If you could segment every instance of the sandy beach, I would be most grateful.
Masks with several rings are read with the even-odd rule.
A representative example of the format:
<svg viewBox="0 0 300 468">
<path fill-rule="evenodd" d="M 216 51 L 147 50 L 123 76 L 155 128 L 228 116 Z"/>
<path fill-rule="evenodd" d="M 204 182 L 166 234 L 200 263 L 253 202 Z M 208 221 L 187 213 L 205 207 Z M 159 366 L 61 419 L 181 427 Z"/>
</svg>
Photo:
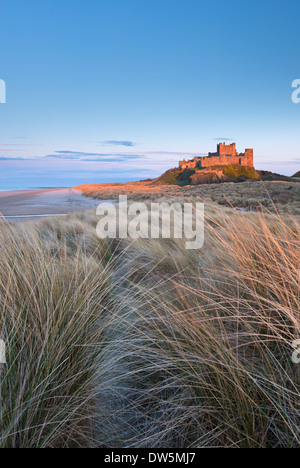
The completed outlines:
<svg viewBox="0 0 300 468">
<path fill-rule="evenodd" d="M 76 212 L 84 211 L 90 208 L 96 207 L 100 202 L 86 197 L 79 191 L 71 188 L 65 188 L 61 189 L 47 189 L 27 190 L 0 192 L 0 214 L 9 221 L 19 221 L 29 219 L 59 215 L 60 216 Z"/>
</svg>

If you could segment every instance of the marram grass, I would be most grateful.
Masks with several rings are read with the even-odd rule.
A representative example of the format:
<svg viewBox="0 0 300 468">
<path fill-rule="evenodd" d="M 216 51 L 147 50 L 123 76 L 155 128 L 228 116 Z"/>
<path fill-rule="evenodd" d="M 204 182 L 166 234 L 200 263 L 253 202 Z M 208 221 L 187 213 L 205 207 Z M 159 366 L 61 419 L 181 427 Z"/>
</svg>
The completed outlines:
<svg viewBox="0 0 300 468">
<path fill-rule="evenodd" d="M 299 447 L 299 410 L 300 370 L 292 361 L 293 343 L 300 336 L 300 313 L 299 262 L 300 232 L 298 219 L 269 213 L 246 214 L 206 204 L 206 239 L 204 248 L 198 252 L 186 251 L 182 240 L 99 241 L 95 234 L 96 217 L 86 214 L 14 228 L 3 225 L 0 232 L 0 281 L 1 303 L 0 322 L 1 336 L 7 344 L 7 364 L 2 366 L 0 378 L 1 447 L 248 447 L 252 448 Z"/>
</svg>

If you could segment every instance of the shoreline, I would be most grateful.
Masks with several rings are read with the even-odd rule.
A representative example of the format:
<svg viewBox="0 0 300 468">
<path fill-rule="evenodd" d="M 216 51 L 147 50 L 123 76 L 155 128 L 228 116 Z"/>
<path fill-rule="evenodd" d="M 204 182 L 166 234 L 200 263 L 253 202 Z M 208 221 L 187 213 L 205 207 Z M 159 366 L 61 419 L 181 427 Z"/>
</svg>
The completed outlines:
<svg viewBox="0 0 300 468">
<path fill-rule="evenodd" d="M 44 190 L 66 190 L 74 188 L 72 187 L 33 187 L 27 188 L 21 187 L 23 188 L 14 188 L 4 189 L 0 189 L 0 193 L 15 192 L 13 193 L 22 191 L 27 192 L 37 191 Z"/>
<path fill-rule="evenodd" d="M 98 205 L 99 201 L 86 197 L 78 190 L 71 188 L 61 188 L 55 189 L 35 189 L 8 191 L 0 191 L 0 215 L 5 219 L 14 221 L 19 219 L 23 220 L 33 218 L 37 218 L 63 216 L 73 213 L 85 211 Z"/>
</svg>

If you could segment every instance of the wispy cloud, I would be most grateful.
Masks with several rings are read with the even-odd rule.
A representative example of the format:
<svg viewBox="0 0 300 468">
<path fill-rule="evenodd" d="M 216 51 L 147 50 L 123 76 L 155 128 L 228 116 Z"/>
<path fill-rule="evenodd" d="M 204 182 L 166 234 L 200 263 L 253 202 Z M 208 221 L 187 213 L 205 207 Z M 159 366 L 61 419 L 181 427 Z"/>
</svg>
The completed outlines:
<svg viewBox="0 0 300 468">
<path fill-rule="evenodd" d="M 28 147 L 37 147 L 44 146 L 41 144 L 29 144 L 17 143 L 11 144 L 13 143 L 2 143 L 3 146 L 10 147 L 21 147 L 19 148 Z"/>
<path fill-rule="evenodd" d="M 100 145 L 103 146 L 117 146 L 132 147 L 136 146 L 136 143 L 132 142 L 133 141 L 119 140 L 107 140 L 109 141 L 104 141 L 100 142 Z"/>
<path fill-rule="evenodd" d="M 220 137 L 213 139 L 216 141 L 226 142 L 233 141 L 233 140 L 232 138 L 224 137 Z"/>
<path fill-rule="evenodd" d="M 297 159 L 289 160 L 273 161 L 274 164 L 279 165 L 292 165 L 299 164 L 300 166 L 300 158 L 295 158 Z"/>
<path fill-rule="evenodd" d="M 157 164 L 159 158 L 159 162 L 174 164 L 174 158 L 179 160 L 185 157 L 192 157 L 206 154 L 194 153 L 160 151 L 148 151 L 143 153 L 127 152 L 120 153 L 116 152 L 107 152 L 99 153 L 69 150 L 63 150 L 55 151 L 51 154 L 39 156 L 20 156 L 14 153 L 22 150 L 17 147 L 12 147 L 9 149 L 0 149 L 0 155 L 3 154 L 0 158 L 0 160 L 10 161 L 30 161 L 49 160 L 54 159 L 64 161 L 72 160 L 82 162 L 100 162 L 122 163 L 138 161 L 144 161 L 148 164 Z"/>
<path fill-rule="evenodd" d="M 16 157 L 0 157 L 0 161 L 21 161 L 26 160 L 26 158 Z"/>
<path fill-rule="evenodd" d="M 45 155 L 44 159 L 56 158 L 61 159 L 66 159 L 82 161 L 105 162 L 123 162 L 131 160 L 145 159 L 147 155 L 139 154 L 113 153 L 94 153 L 75 151 L 69 151 L 65 150 L 63 151 L 55 151 L 55 154 Z"/>
</svg>

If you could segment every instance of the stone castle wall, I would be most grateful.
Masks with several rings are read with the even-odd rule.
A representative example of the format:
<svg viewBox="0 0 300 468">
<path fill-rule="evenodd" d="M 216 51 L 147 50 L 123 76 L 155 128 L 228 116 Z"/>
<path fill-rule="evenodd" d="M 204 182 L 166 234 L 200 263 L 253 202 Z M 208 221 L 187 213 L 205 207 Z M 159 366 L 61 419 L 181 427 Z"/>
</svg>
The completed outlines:
<svg viewBox="0 0 300 468">
<path fill-rule="evenodd" d="M 246 149 L 244 153 L 239 154 L 236 150 L 236 144 L 229 145 L 219 144 L 217 153 L 209 153 L 209 156 L 205 157 L 195 157 L 194 159 L 187 161 L 184 160 L 179 162 L 179 167 L 182 169 L 187 169 L 204 168 L 216 166 L 238 165 L 250 167 L 254 167 L 253 156 L 253 149 Z"/>
</svg>

